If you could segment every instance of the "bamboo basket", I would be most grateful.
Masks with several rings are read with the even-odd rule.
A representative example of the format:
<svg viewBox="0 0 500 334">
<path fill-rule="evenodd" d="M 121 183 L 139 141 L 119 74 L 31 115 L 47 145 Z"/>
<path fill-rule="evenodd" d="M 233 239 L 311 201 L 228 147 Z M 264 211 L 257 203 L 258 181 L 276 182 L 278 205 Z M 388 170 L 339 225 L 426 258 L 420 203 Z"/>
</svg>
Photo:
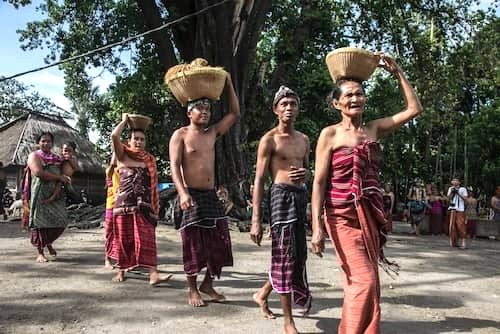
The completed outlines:
<svg viewBox="0 0 500 334">
<path fill-rule="evenodd" d="M 150 117 L 138 114 L 128 114 L 128 124 L 131 129 L 139 129 L 145 131 L 146 131 L 152 120 Z"/>
<path fill-rule="evenodd" d="M 344 47 L 331 51 L 326 57 L 326 62 L 330 75 L 334 82 L 343 78 L 350 78 L 364 81 L 368 80 L 375 70 L 379 62 L 379 57 L 375 55 L 371 52 L 360 48 Z"/>
<path fill-rule="evenodd" d="M 177 100 L 185 107 L 188 102 L 203 98 L 207 98 L 213 100 L 219 100 L 221 94 L 224 88 L 227 76 L 227 72 L 221 67 L 212 67 L 208 66 L 206 60 L 199 58 L 188 64 L 176 65 L 167 71 L 164 78 L 166 83 Z"/>
</svg>

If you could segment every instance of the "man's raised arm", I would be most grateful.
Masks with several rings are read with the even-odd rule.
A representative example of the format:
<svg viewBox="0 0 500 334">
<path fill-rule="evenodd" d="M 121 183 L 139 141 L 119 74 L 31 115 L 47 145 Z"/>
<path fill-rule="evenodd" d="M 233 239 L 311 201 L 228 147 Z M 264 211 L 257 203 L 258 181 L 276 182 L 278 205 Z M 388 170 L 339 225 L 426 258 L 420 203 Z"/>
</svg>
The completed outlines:
<svg viewBox="0 0 500 334">
<path fill-rule="evenodd" d="M 214 125 L 215 130 L 217 135 L 220 136 L 226 133 L 235 122 L 239 119 L 240 115 L 240 110 L 238 98 L 235 92 L 231 77 L 228 73 L 226 81 L 226 85 L 229 96 L 230 112 L 223 117 L 219 122 Z"/>
</svg>

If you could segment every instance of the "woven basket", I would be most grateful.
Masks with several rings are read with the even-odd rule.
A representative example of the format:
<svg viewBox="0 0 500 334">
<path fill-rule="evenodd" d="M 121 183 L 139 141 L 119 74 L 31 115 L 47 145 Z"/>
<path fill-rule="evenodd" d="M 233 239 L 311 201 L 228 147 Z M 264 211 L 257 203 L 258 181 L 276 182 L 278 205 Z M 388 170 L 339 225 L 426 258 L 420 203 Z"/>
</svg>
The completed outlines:
<svg viewBox="0 0 500 334">
<path fill-rule="evenodd" d="M 178 101 L 184 106 L 186 106 L 188 102 L 202 98 L 207 98 L 213 100 L 219 100 L 221 94 L 224 88 L 227 76 L 227 72 L 220 67 L 215 67 L 204 66 L 200 67 L 195 67 L 178 73 L 170 77 L 165 76 L 165 82 L 169 87 L 171 91 Z"/>
<path fill-rule="evenodd" d="M 346 47 L 340 48 L 330 52 L 326 57 L 326 63 L 332 78 L 334 82 L 343 78 L 348 78 L 357 79 L 363 81 L 368 80 L 375 70 L 379 62 L 379 57 L 374 55 L 372 52 L 359 48 Z"/>
<path fill-rule="evenodd" d="M 128 114 L 128 124 L 131 129 L 139 129 L 145 131 L 148 127 L 152 121 L 150 117 L 138 114 Z"/>
</svg>

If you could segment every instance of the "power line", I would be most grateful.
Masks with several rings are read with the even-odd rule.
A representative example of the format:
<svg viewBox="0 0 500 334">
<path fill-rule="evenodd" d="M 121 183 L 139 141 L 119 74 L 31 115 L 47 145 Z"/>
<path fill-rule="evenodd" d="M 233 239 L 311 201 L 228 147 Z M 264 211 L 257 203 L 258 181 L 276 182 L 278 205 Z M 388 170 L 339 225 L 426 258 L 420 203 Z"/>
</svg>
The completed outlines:
<svg viewBox="0 0 500 334">
<path fill-rule="evenodd" d="M 134 36 L 125 39 L 121 41 L 112 43 L 93 50 L 52 63 L 47 65 L 23 72 L 7 77 L 0 77 L 0 82 L 1 82 L 31 73 L 39 71 L 62 64 L 68 62 L 92 55 L 101 51 L 120 45 L 125 44 L 131 41 L 147 35 L 154 32 L 162 30 L 170 26 L 205 12 L 213 8 L 221 5 L 232 0 L 224 0 L 212 5 L 211 5 L 196 12 L 187 15 L 169 22 L 165 24 Z"/>
</svg>

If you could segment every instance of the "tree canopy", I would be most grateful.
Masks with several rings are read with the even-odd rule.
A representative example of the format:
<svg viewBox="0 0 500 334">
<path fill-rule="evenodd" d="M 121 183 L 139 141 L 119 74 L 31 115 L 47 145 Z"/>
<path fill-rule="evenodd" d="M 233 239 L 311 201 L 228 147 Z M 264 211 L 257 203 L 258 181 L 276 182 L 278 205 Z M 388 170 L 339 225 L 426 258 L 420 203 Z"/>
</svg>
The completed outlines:
<svg viewBox="0 0 500 334">
<path fill-rule="evenodd" d="M 83 132 L 89 124 L 99 132 L 105 150 L 110 131 L 123 111 L 149 115 L 154 119 L 153 128 L 148 134 L 150 149 L 159 159 L 163 176 L 168 175 L 167 143 L 172 131 L 186 121 L 185 112 L 163 85 L 163 73 L 172 65 L 202 56 L 214 65 L 224 66 L 231 74 L 240 100 L 242 119 L 217 145 L 217 183 L 232 185 L 251 177 L 254 165 L 256 144 L 261 135 L 273 126 L 275 118 L 271 108 L 271 96 L 282 83 L 299 92 L 302 110 L 296 127 L 310 136 L 313 147 L 321 129 L 339 119 L 338 113 L 327 106 L 325 99 L 332 86 L 324 60 L 327 53 L 337 47 L 358 45 L 371 50 L 383 50 L 396 57 L 415 87 L 424 107 L 423 115 L 394 134 L 382 140 L 384 159 L 382 178 L 404 189 L 416 176 L 444 187 L 453 174 L 461 174 L 467 185 L 489 189 L 500 183 L 500 115 L 498 103 L 499 77 L 498 73 L 499 21 L 493 8 L 478 10 L 473 0 L 417 1 L 383 0 L 379 1 L 313 0 L 233 1 L 191 0 L 135 1 L 88 0 L 59 2 L 44 0 L 39 7 L 44 20 L 29 23 L 19 36 L 24 49 L 48 48 L 47 61 L 73 56 L 143 32 L 213 5 L 217 6 L 181 22 L 123 45 L 62 65 L 66 80 L 66 95 L 72 102 Z M 367 84 L 368 103 L 365 116 L 367 120 L 398 112 L 404 105 L 395 80 L 379 70 Z M 103 94 L 97 93 L 89 73 L 91 67 L 104 69 L 116 75 L 116 82 Z M 227 112 L 227 102 L 223 99 L 217 106 L 213 117 L 216 121 Z M 27 0 L 8 0 L 21 11 Z"/>
</svg>

